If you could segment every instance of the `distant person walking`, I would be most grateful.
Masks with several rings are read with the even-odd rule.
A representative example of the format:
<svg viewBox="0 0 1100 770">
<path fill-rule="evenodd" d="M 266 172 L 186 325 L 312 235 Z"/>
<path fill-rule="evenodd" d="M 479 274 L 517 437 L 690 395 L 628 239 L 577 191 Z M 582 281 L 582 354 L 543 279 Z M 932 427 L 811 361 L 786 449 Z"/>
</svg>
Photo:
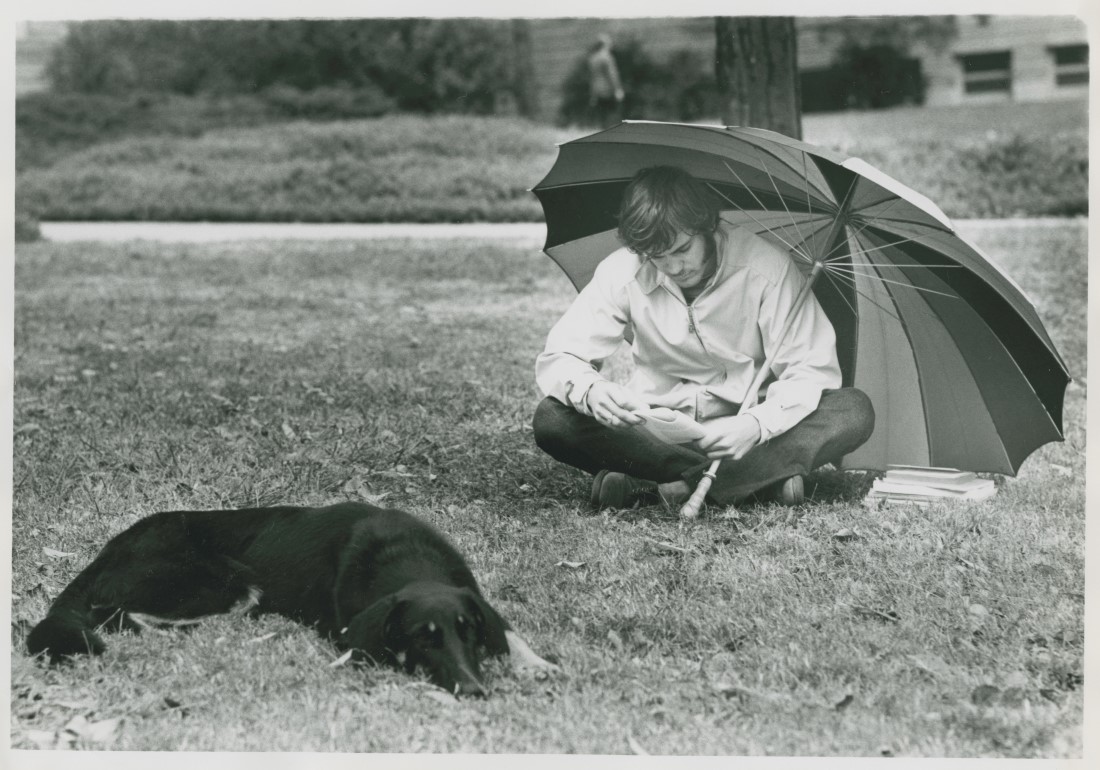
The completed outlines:
<svg viewBox="0 0 1100 770">
<path fill-rule="evenodd" d="M 600 33 L 588 57 L 590 105 L 593 119 L 597 126 L 606 127 L 621 119 L 621 106 L 625 96 L 616 62 L 612 50 L 612 39 L 607 33 Z"/>
</svg>

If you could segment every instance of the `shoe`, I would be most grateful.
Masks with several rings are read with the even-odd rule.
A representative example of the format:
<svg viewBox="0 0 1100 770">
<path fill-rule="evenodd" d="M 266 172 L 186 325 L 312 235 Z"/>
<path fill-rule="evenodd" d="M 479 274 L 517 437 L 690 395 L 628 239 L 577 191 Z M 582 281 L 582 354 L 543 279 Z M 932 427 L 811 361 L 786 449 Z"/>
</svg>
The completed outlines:
<svg viewBox="0 0 1100 770">
<path fill-rule="evenodd" d="M 609 508 L 625 509 L 630 507 L 644 498 L 656 492 L 657 488 L 656 483 L 637 479 L 623 473 L 602 470 L 594 477 L 590 499 L 592 505 L 598 510 Z"/>
<path fill-rule="evenodd" d="M 777 501 L 786 506 L 795 506 L 803 503 L 805 499 L 804 484 L 804 478 L 800 475 L 796 475 L 790 477 L 783 481 L 777 492 L 776 497 Z"/>
</svg>

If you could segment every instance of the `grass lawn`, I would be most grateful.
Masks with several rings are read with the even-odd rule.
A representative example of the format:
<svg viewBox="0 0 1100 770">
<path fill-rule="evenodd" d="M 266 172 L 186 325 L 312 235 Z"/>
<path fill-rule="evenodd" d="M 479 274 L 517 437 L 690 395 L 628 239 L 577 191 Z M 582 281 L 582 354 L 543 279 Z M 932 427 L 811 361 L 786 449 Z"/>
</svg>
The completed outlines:
<svg viewBox="0 0 1100 770">
<path fill-rule="evenodd" d="M 971 236 L 1031 294 L 1076 379 L 1066 397 L 1066 441 L 1037 451 L 991 501 L 969 505 L 869 510 L 859 504 L 867 479 L 817 474 L 808 485 L 818 501 L 795 509 L 766 506 L 712 514 L 689 528 L 658 507 L 596 515 L 587 508 L 588 479 L 541 456 L 532 443 L 533 360 L 549 327 L 574 296 L 566 277 L 535 248 L 491 241 L 268 243 L 190 245 L 22 244 L 16 254 L 11 740 L 15 748 L 389 752 L 498 752 L 973 757 L 1075 757 L 1082 753 L 1087 262 L 1084 224 L 1069 222 L 1053 228 L 984 225 Z M 542 681 L 490 667 L 491 698 L 460 701 L 397 672 L 332 665 L 338 653 L 311 631 L 275 617 L 211 621 L 190 632 L 110 636 L 108 654 L 58 670 L 41 669 L 22 652 L 23 634 L 108 537 L 155 510 L 283 503 L 322 504 L 358 498 L 411 510 L 443 528 L 466 554 L 489 597 L 541 654 L 561 662 L 565 676 Z"/>
</svg>

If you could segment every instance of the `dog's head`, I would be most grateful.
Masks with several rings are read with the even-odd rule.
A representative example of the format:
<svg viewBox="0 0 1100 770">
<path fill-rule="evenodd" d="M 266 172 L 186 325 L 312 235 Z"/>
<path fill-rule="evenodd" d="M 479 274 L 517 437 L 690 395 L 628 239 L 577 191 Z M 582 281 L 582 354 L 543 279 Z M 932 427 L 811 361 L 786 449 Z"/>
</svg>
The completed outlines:
<svg viewBox="0 0 1100 770">
<path fill-rule="evenodd" d="M 482 649 L 492 655 L 508 653 L 504 622 L 492 607 L 475 591 L 439 583 L 419 582 L 381 600 L 353 617 L 345 635 L 346 645 L 376 661 L 398 664 L 410 673 L 422 667 L 433 683 L 451 692 L 482 695 L 488 694 L 481 680 L 479 663 Z"/>
</svg>

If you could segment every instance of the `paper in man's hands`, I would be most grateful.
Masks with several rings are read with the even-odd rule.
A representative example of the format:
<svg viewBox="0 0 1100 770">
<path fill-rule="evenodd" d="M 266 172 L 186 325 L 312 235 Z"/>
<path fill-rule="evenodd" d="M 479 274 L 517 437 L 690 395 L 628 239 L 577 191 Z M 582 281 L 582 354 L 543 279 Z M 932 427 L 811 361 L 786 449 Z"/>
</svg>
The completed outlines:
<svg viewBox="0 0 1100 770">
<path fill-rule="evenodd" d="M 646 420 L 637 426 L 653 435 L 666 443 L 681 444 L 701 439 L 705 434 L 702 425 L 681 412 L 665 407 L 652 407 L 644 409 L 636 410 L 632 413 L 642 417 Z"/>
</svg>

